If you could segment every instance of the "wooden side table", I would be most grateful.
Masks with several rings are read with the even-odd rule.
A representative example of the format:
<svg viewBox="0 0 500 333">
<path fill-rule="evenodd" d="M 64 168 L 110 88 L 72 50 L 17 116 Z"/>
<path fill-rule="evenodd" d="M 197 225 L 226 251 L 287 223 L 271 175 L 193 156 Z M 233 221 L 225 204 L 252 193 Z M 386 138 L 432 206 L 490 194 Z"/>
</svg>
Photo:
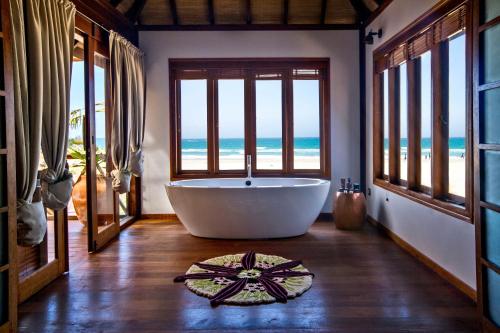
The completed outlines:
<svg viewBox="0 0 500 333">
<path fill-rule="evenodd" d="M 366 216 L 366 200 L 364 194 L 361 192 L 351 192 L 347 193 L 341 192 L 337 192 L 337 198 L 334 207 L 335 224 L 337 229 L 346 230 L 354 230 L 361 229 L 364 223 Z"/>
</svg>

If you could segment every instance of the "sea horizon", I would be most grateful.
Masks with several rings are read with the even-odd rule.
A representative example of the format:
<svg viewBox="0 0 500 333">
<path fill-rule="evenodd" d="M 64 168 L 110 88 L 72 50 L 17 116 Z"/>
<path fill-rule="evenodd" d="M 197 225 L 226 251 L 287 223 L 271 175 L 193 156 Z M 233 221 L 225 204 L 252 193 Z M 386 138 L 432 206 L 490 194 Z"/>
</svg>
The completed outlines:
<svg viewBox="0 0 500 333">
<path fill-rule="evenodd" d="M 318 137 L 296 137 L 294 140 L 294 151 L 297 156 L 319 156 L 320 152 L 320 142 Z M 219 154 L 223 156 L 245 155 L 244 138 L 219 138 Z M 202 156 L 207 154 L 207 140 L 198 138 L 185 138 L 181 140 L 182 154 L 188 156 Z M 257 152 L 261 155 L 282 155 L 282 138 L 257 138 Z M 450 155 L 460 157 L 465 153 L 465 137 L 451 137 L 449 140 L 449 147 Z M 423 138 L 421 149 L 423 154 L 428 154 L 431 150 L 431 138 Z M 402 138 L 400 143 L 401 147 L 401 154 L 407 153 L 407 138 Z M 105 138 L 96 138 L 96 144 L 101 150 L 105 148 Z M 387 151 L 389 146 L 388 139 L 384 139 L 384 147 Z"/>
</svg>

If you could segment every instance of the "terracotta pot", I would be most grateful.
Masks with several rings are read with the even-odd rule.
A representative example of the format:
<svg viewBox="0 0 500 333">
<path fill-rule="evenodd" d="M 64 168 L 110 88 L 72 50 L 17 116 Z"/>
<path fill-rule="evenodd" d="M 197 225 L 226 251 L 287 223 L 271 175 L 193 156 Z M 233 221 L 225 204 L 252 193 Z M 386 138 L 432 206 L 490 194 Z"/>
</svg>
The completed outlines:
<svg viewBox="0 0 500 333">
<path fill-rule="evenodd" d="M 366 217 L 366 208 L 365 197 L 363 193 L 349 193 L 337 192 L 337 197 L 334 210 L 336 229 L 350 230 L 354 230 L 362 228 Z"/>
<path fill-rule="evenodd" d="M 100 175 L 97 175 L 97 201 L 98 223 L 99 226 L 105 225 L 112 221 L 113 211 L 113 196 L 111 184 L 111 179 Z M 86 226 L 88 225 L 87 216 L 87 196 L 86 175 L 82 174 L 74 184 L 72 194 L 72 199 L 75 211 L 78 218 L 81 223 Z"/>
</svg>

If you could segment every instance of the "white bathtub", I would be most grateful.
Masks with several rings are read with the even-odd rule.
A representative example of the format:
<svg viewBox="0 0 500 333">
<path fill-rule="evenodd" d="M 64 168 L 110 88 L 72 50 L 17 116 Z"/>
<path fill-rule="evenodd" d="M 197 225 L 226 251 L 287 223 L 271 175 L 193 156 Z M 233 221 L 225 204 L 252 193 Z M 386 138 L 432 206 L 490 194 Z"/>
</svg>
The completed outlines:
<svg viewBox="0 0 500 333">
<path fill-rule="evenodd" d="M 215 179 L 201 179 L 174 181 L 166 185 L 166 191 L 175 212 L 182 223 L 192 235 L 201 237 L 231 239 L 249 239 L 276 238 L 297 236 L 306 233 L 319 214 L 328 194 L 330 182 L 326 180 L 302 178 L 250 178 L 251 186 L 246 185 L 247 178 L 217 178 Z"/>
</svg>

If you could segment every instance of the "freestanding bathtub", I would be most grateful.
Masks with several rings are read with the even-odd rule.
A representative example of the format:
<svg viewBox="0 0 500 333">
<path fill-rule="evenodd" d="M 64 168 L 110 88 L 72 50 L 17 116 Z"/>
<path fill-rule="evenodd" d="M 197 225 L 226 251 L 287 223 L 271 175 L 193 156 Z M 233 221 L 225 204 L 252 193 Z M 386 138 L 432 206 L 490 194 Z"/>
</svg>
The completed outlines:
<svg viewBox="0 0 500 333">
<path fill-rule="evenodd" d="M 173 181 L 166 185 L 166 191 L 175 212 L 182 223 L 192 235 L 200 237 L 230 239 L 250 239 L 277 238 L 297 236 L 306 233 L 319 214 L 328 194 L 330 182 L 326 180 L 302 178 L 216 178 Z"/>
</svg>

